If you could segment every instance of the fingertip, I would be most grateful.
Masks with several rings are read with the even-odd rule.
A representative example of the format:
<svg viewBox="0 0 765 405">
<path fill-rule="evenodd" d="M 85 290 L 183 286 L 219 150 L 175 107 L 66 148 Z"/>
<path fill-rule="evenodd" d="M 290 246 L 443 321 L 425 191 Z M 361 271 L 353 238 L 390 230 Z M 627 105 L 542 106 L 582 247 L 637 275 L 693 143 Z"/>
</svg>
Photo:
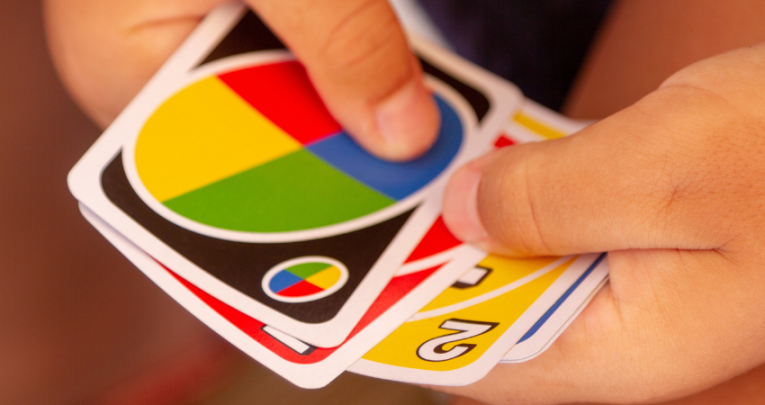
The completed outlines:
<svg viewBox="0 0 765 405">
<path fill-rule="evenodd" d="M 405 161 L 414 159 L 426 152 L 437 140 L 440 127 L 440 112 L 431 93 L 425 87 L 420 78 L 415 78 L 376 105 L 374 112 L 375 124 L 380 142 L 374 147 L 372 152 L 387 160 L 396 161 Z"/>
<path fill-rule="evenodd" d="M 464 242 L 480 244 L 488 239 L 488 234 L 480 218 L 477 201 L 479 187 L 484 173 L 475 163 L 471 162 L 454 173 L 444 192 L 443 207 L 443 217 L 447 226 L 456 237 Z"/>
<path fill-rule="evenodd" d="M 442 213 L 445 223 L 451 232 L 459 239 L 485 251 L 515 257 L 528 257 L 526 253 L 510 248 L 493 237 L 485 223 L 485 217 L 481 215 L 480 201 L 494 198 L 486 195 L 485 183 L 487 173 L 495 162 L 502 159 L 506 150 L 497 150 L 489 153 L 469 163 L 456 171 L 448 183 L 444 193 L 442 208 Z"/>
</svg>

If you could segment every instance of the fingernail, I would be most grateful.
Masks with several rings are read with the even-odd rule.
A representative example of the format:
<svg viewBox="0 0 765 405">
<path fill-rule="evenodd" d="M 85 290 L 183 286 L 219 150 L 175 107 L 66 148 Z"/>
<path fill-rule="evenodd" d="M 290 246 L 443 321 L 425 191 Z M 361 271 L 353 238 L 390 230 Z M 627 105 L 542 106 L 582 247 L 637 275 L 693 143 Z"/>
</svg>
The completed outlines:
<svg viewBox="0 0 765 405">
<path fill-rule="evenodd" d="M 469 243 L 478 242 L 487 239 L 488 234 L 480 218 L 477 202 L 478 190 L 484 173 L 472 164 L 468 165 L 458 170 L 452 177 L 445 191 L 443 206 L 443 217 L 450 230 L 460 239 Z"/>
<path fill-rule="evenodd" d="M 375 113 L 376 123 L 387 149 L 385 156 L 393 160 L 406 160 L 414 158 L 428 150 L 436 140 L 440 123 L 440 115 L 432 96 L 418 79 L 414 79 L 377 105 Z"/>
</svg>

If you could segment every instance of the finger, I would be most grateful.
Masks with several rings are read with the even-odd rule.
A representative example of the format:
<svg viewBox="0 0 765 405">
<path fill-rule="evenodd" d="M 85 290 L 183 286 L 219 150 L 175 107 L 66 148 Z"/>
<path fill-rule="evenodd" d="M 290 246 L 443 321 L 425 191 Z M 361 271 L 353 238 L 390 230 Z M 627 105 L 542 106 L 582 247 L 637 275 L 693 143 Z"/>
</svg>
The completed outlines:
<svg viewBox="0 0 765 405">
<path fill-rule="evenodd" d="M 655 93 L 634 106 L 598 123 L 571 137 L 555 141 L 515 146 L 495 152 L 468 165 L 456 173 L 445 192 L 444 217 L 447 224 L 458 237 L 492 251 L 513 255 L 558 255 L 587 252 L 642 248 L 716 249 L 734 237 L 730 231 L 737 204 L 746 198 L 735 198 L 736 194 L 751 188 L 745 184 L 754 180 L 742 172 L 738 162 L 725 160 L 724 156 L 739 156 L 742 160 L 750 158 L 739 153 L 716 153 L 732 146 L 719 133 L 746 129 L 736 125 L 735 111 L 712 95 L 686 88 L 675 89 L 669 88 Z M 715 117 L 713 123 L 704 117 Z"/>
<path fill-rule="evenodd" d="M 129 1 L 113 0 L 44 0 L 44 11 L 48 44 L 58 72 L 70 93 L 85 112 L 100 126 L 105 127 L 112 121 L 183 41 L 209 11 L 228 0 L 133 0 Z"/>
<path fill-rule="evenodd" d="M 421 68 L 409 49 L 406 39 L 393 11 L 385 0 L 337 0 L 315 1 L 309 0 L 293 1 L 248 0 L 251 5 L 271 28 L 288 46 L 305 66 L 313 83 L 332 114 L 362 146 L 380 157 L 392 160 L 405 160 L 415 157 L 428 149 L 436 139 L 440 119 L 439 113 L 432 97 L 423 84 Z"/>
</svg>

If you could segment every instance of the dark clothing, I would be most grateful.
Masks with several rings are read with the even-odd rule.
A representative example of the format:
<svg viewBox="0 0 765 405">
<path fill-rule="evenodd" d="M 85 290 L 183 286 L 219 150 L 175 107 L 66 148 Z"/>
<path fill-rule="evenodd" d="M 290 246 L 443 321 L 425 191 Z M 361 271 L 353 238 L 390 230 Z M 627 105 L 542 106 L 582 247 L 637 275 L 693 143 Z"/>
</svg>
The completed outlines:
<svg viewBox="0 0 765 405">
<path fill-rule="evenodd" d="M 434 22 L 459 54 L 518 85 L 526 96 L 550 108 L 559 110 L 595 35 L 613 0 L 419 0 Z"/>
</svg>

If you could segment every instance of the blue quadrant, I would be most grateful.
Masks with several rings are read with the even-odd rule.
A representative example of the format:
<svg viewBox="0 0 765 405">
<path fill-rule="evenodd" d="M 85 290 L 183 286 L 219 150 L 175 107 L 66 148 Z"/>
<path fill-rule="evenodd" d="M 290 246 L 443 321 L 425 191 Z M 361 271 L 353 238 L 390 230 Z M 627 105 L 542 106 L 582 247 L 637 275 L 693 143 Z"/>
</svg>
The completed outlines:
<svg viewBox="0 0 765 405">
<path fill-rule="evenodd" d="M 287 271 L 280 271 L 271 279 L 269 283 L 269 287 L 272 292 L 277 293 L 301 281 L 301 278 Z"/>
<path fill-rule="evenodd" d="M 463 136 L 463 127 L 456 113 L 447 103 L 437 96 L 434 96 L 441 113 L 441 126 L 438 138 L 434 146 L 424 155 L 412 161 L 400 163 L 388 162 L 377 158 L 362 150 L 344 131 L 306 146 L 308 150 L 326 162 L 360 182 L 395 200 L 400 200 L 414 193 L 435 178 L 448 166 L 459 150 Z"/>
</svg>

